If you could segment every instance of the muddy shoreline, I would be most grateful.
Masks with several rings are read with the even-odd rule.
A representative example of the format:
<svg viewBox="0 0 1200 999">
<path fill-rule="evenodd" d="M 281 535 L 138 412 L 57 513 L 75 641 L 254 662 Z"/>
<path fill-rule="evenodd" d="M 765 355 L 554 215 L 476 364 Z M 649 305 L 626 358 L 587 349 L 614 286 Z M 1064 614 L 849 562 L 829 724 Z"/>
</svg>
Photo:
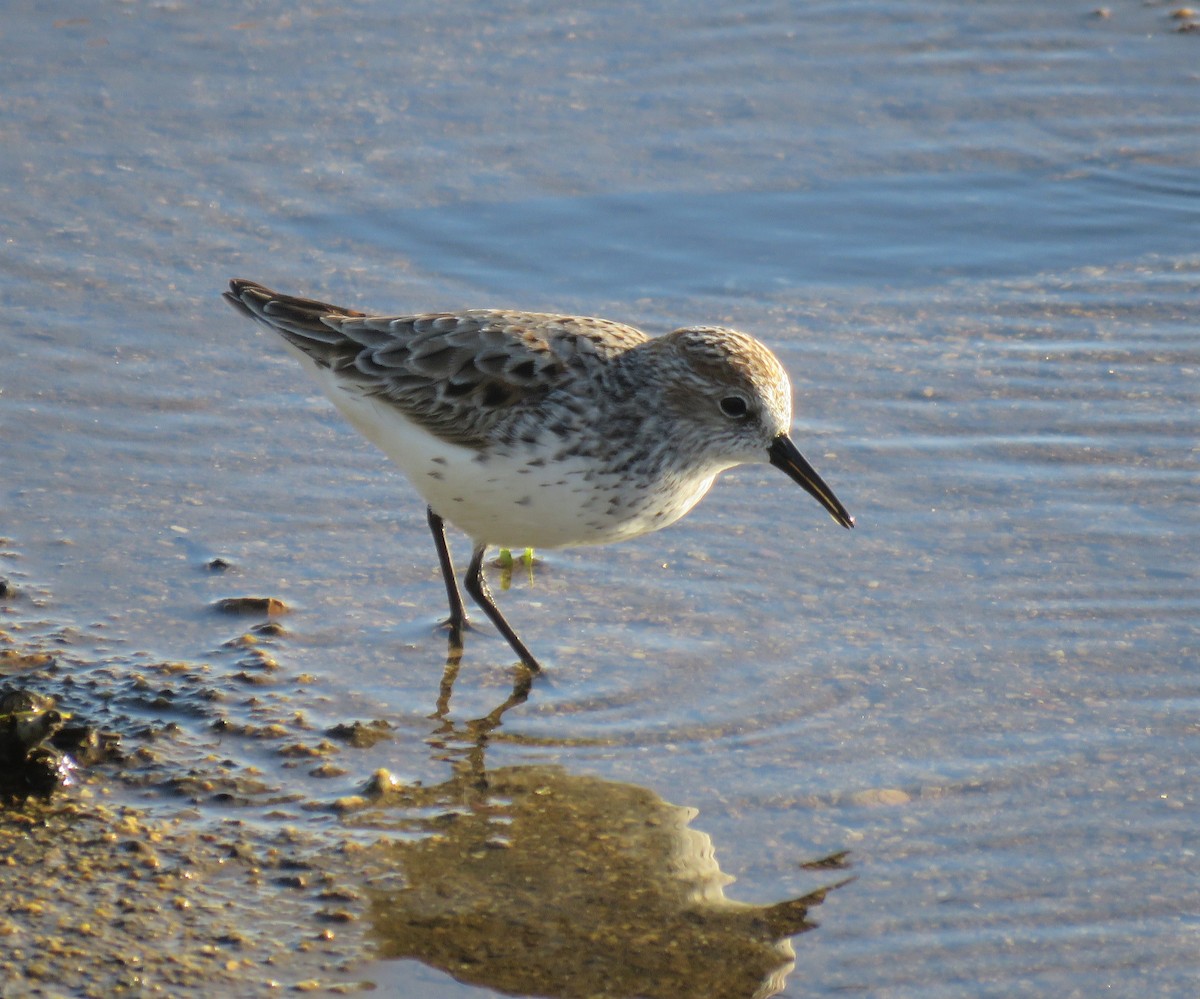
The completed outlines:
<svg viewBox="0 0 1200 999">
<path fill-rule="evenodd" d="M 346 994 L 389 987 L 370 980 L 384 960 L 414 959 L 457 980 L 514 994 L 664 997 L 704 994 L 719 999 L 776 994 L 795 962 L 791 938 L 815 927 L 809 911 L 822 904 L 828 891 L 848 883 L 844 852 L 813 863 L 812 891 L 770 904 L 749 904 L 724 896 L 731 877 L 719 869 L 710 837 L 690 825 L 697 812 L 637 785 L 573 772 L 553 762 L 489 765 L 487 748 L 507 709 L 523 704 L 529 691 L 519 680 L 506 700 L 484 717 L 454 722 L 445 714 L 457 669 L 449 662 L 429 744 L 445 779 L 407 782 L 365 762 L 373 745 L 399 737 L 384 719 L 359 719 L 321 728 L 311 722 L 269 646 L 287 636 L 275 622 L 260 622 L 224 645 L 215 662 L 87 659 L 80 634 L 12 613 L 0 638 L 0 688 L 19 687 L 120 743 L 107 759 L 66 769 L 66 783 L 48 795 L 9 795 L 0 806 L 0 990 L 3 996 L 270 995 L 283 991 Z"/>
<path fill-rule="evenodd" d="M 362 896 L 347 883 L 354 850 L 331 851 L 284 832 L 263 836 L 235 819 L 213 828 L 185 818 L 158 819 L 144 810 L 105 802 L 112 789 L 104 777 L 88 777 L 86 784 L 59 792 L 49 801 L 34 799 L 0 810 L 0 890 L 5 900 L 0 916 L 4 955 L 0 962 L 0 990 L 6 996 L 213 995 L 267 995 L 279 990 L 353 992 L 367 986 L 355 981 L 352 968 L 366 958 L 358 925 Z"/>
<path fill-rule="evenodd" d="M 379 732 L 369 721 L 329 735 L 305 723 L 280 687 L 284 673 L 264 646 L 283 632 L 276 623 L 232 616 L 221 625 L 245 629 L 207 663 L 97 654 L 93 635 L 42 616 L 50 597 L 33 583 L 5 579 L 0 608 L 0 688 L 52 699 L 76 723 L 103 733 L 114 750 L 98 761 L 66 754 L 63 785 L 46 793 L 14 793 L 11 782 L 0 808 L 0 989 L 3 996 L 268 995 L 284 990 L 350 992 L 372 987 L 355 978 L 353 968 L 371 957 L 360 921 L 365 906 L 358 869 L 367 845 L 339 835 L 336 819 L 309 829 L 287 816 L 333 812 L 331 802 L 281 795 L 279 785 L 254 762 L 254 754 L 309 761 L 327 776 L 347 777 L 349 767 L 332 762 L 344 748 L 353 753 L 354 732 Z"/>
</svg>

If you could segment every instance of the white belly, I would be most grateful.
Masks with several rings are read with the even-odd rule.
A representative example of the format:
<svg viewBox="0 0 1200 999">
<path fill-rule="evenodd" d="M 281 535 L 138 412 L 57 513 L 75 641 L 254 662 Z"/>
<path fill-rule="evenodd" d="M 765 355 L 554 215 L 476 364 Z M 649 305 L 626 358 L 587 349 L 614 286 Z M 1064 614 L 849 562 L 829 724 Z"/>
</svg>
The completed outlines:
<svg viewBox="0 0 1200 999">
<path fill-rule="evenodd" d="M 429 506 L 477 542 L 512 548 L 551 548 L 619 541 L 665 527 L 684 515 L 709 490 L 716 473 L 694 477 L 665 489 L 636 490 L 622 475 L 597 469 L 595 461 L 582 457 L 531 463 L 548 455 L 529 448 L 501 456 L 491 456 L 444 441 L 404 418 L 394 406 L 343 388 L 333 375 L 306 362 L 306 367 L 314 371 L 323 390 L 350 422 L 400 467 Z"/>
</svg>

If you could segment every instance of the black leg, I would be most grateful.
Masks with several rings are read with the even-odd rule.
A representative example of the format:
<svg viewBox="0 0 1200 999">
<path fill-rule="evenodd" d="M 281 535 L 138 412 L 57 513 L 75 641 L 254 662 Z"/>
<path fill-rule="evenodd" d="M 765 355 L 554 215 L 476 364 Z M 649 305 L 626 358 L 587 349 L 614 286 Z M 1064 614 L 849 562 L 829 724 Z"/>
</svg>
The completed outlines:
<svg viewBox="0 0 1200 999">
<path fill-rule="evenodd" d="M 465 584 L 467 591 L 505 638 L 527 668 L 534 673 L 540 672 L 539 664 L 509 624 L 493 601 L 482 573 L 483 561 L 487 545 L 478 545 L 474 550 L 465 579 Z"/>
<path fill-rule="evenodd" d="M 457 581 L 454 568 L 445 534 L 444 521 L 431 507 L 427 507 L 427 519 L 432 533 L 447 594 L 450 612 L 450 616 L 445 623 L 449 629 L 451 643 L 461 648 L 463 630 L 468 624 L 464 604 Z"/>
</svg>

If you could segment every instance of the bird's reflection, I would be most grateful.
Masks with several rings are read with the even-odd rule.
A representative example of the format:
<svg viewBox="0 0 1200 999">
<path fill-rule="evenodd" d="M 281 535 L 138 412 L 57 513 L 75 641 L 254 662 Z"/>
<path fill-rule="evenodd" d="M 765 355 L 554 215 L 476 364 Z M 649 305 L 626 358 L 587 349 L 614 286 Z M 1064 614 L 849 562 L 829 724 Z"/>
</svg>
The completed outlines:
<svg viewBox="0 0 1200 999">
<path fill-rule="evenodd" d="M 669 804 L 647 788 L 573 773 L 555 764 L 485 768 L 484 746 L 503 713 L 526 696 L 519 683 L 508 700 L 485 718 L 456 727 L 445 716 L 431 744 L 455 756 L 453 777 L 439 786 L 406 789 L 358 818 L 376 829 L 391 827 L 407 833 L 383 847 L 392 885 L 370 891 L 370 918 L 381 958 L 415 958 L 462 981 L 518 996 L 665 999 L 749 999 L 779 993 L 796 957 L 788 938 L 813 928 L 808 911 L 823 900 L 829 887 L 772 905 L 750 905 L 726 898 L 723 888 L 734 879 L 720 871 L 709 836 L 688 826 L 697 810 Z"/>
<path fill-rule="evenodd" d="M 533 674 L 523 669 L 518 673 L 509 697 L 483 717 L 467 723 L 466 727 L 472 742 L 482 749 L 491 731 L 500 725 L 504 712 L 526 701 L 532 688 Z M 464 649 L 450 642 L 448 648 L 435 711 L 430 717 L 443 723 L 437 733 L 453 736 L 455 732 L 455 725 L 449 720 L 450 704 L 454 685 L 459 673 Z"/>
</svg>

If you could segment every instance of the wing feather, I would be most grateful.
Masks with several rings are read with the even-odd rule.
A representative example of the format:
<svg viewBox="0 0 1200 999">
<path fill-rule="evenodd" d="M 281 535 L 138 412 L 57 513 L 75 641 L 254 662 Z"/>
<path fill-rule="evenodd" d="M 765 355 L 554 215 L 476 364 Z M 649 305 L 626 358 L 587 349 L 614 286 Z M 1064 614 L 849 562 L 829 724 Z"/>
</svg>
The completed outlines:
<svg viewBox="0 0 1200 999">
<path fill-rule="evenodd" d="M 253 282 L 234 280 L 225 296 L 241 312 L 274 330 L 316 363 L 338 375 L 343 387 L 389 403 L 409 419 L 448 441 L 473 448 L 482 448 L 496 425 L 539 403 L 548 394 L 574 379 L 591 375 L 612 358 L 649 339 L 642 331 L 619 323 L 591 318 L 497 310 L 476 310 L 408 316 L 374 316 L 316 301 L 279 294 Z"/>
</svg>

